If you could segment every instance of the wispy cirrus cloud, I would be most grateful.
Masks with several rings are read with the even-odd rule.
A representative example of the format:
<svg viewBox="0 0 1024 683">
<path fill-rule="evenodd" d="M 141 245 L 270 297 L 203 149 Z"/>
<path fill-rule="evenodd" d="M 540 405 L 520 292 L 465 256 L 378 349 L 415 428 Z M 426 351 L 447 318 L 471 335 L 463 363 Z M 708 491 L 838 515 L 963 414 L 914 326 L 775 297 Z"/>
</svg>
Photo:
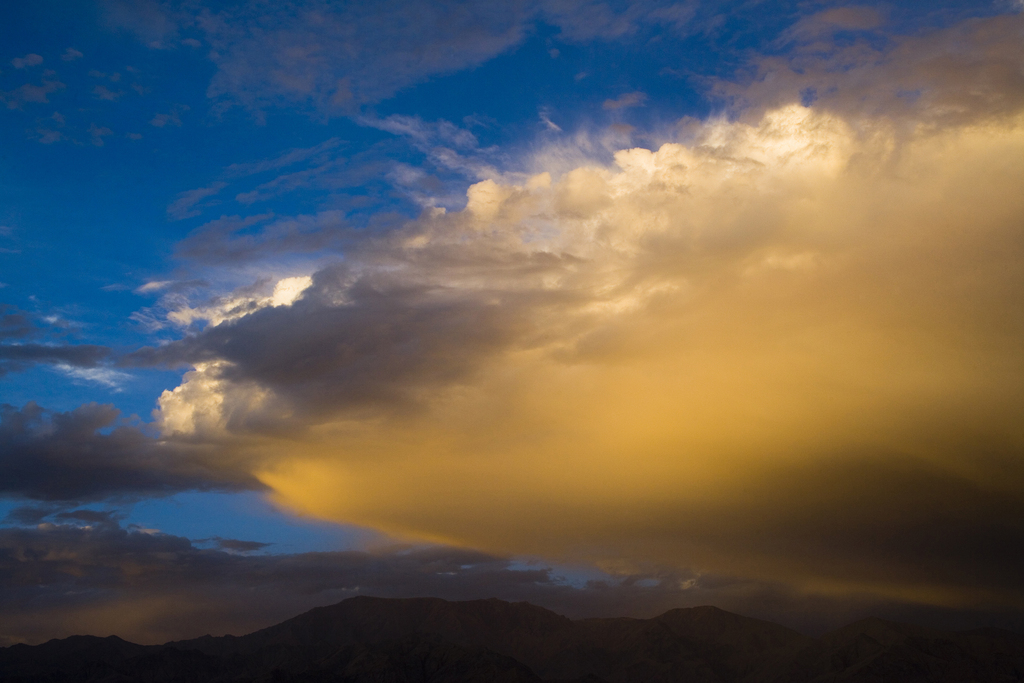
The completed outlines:
<svg viewBox="0 0 1024 683">
<path fill-rule="evenodd" d="M 239 3 L 230 8 L 197 6 L 193 3 L 148 1 L 136 4 L 107 0 L 108 22 L 134 32 L 146 43 L 161 50 L 177 42 L 199 44 L 194 38 L 180 39 L 181 30 L 202 31 L 217 69 L 207 93 L 226 105 L 239 104 L 258 114 L 269 107 L 298 105 L 320 118 L 350 114 L 431 77 L 478 65 L 519 45 L 541 20 L 557 27 L 566 41 L 617 40 L 636 33 L 642 27 L 659 26 L 683 34 L 713 25 L 718 13 L 691 3 L 670 3 L 646 0 L 621 7 L 591 0 L 564 0 L 553 2 L 523 0 L 497 5 L 393 0 L 367 5 L 341 6 L 323 1 L 277 3 L 272 9 L 260 3 Z"/>
<path fill-rule="evenodd" d="M 107 367 L 83 367 L 61 363 L 55 365 L 57 370 L 74 379 L 87 381 L 120 391 L 126 383 L 132 379 L 130 374 Z"/>
<path fill-rule="evenodd" d="M 606 110 L 615 110 L 633 107 L 641 106 L 647 101 L 647 95 L 642 92 L 631 92 L 623 95 L 615 99 L 611 99 L 605 100 L 602 106 Z"/>
<path fill-rule="evenodd" d="M 310 187 L 314 181 L 321 177 L 341 169 L 344 164 L 344 159 L 337 159 L 298 171 L 282 174 L 269 181 L 261 184 L 249 191 L 238 193 L 235 197 L 235 201 L 243 205 L 250 205 L 254 203 L 268 200 L 304 187 Z"/>
<path fill-rule="evenodd" d="M 198 188 L 180 193 L 177 197 L 167 208 L 167 215 L 173 220 L 181 220 L 200 215 L 201 211 L 197 207 L 203 200 L 217 195 L 228 184 L 222 181 L 217 181 L 205 187 Z"/>
<path fill-rule="evenodd" d="M 288 167 L 308 160 L 312 158 L 317 158 L 343 145 L 342 139 L 334 137 L 308 148 L 297 148 L 288 150 L 277 156 L 252 162 L 246 162 L 232 164 L 224 169 L 224 176 L 230 178 L 240 178 Z"/>
</svg>

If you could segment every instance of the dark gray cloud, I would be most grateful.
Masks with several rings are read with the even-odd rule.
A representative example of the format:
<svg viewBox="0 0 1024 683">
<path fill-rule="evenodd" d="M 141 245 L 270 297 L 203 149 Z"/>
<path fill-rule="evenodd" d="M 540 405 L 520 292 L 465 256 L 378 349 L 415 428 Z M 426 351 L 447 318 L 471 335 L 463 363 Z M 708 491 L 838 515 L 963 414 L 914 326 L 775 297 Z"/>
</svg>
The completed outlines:
<svg viewBox="0 0 1024 683">
<path fill-rule="evenodd" d="M 40 326 L 33 314 L 8 305 L 0 305 L 0 343 L 0 358 L 0 377 L 10 372 L 20 371 L 40 363 L 68 366 L 85 369 L 98 368 L 111 356 L 111 349 L 102 346 L 83 344 L 68 344 L 64 338 L 67 331 L 59 322 L 48 330 L 46 326 Z M 48 336 L 55 339 L 48 340 Z"/>
<path fill-rule="evenodd" d="M 28 336 L 33 333 L 33 326 L 27 313 L 9 305 L 0 305 L 0 339 L 22 338 Z"/>
<path fill-rule="evenodd" d="M 20 409 L 7 405 L 0 406 L 0 495 L 50 501 L 76 501 L 120 497 L 164 495 L 183 490 L 235 490 L 260 488 L 259 484 L 237 466 L 226 452 L 217 452 L 209 445 L 175 444 L 158 440 L 144 428 L 120 420 L 120 412 L 111 405 L 88 404 L 64 413 L 47 411 L 32 402 Z"/>
<path fill-rule="evenodd" d="M 259 551 L 271 545 L 263 542 L 221 538 L 220 536 L 213 539 L 219 549 L 227 551 L 241 552 L 242 553 Z"/>
<path fill-rule="evenodd" d="M 97 368 L 110 354 L 110 350 L 105 347 L 93 345 L 54 345 L 28 343 L 0 345 L 0 377 L 9 372 L 22 370 L 33 364 L 42 363 L 67 365 L 80 368 Z"/>
<path fill-rule="evenodd" d="M 268 307 L 160 347 L 141 349 L 123 360 L 128 365 L 178 365 L 226 361 L 219 374 L 236 385 L 254 384 L 273 391 L 277 401 L 247 426 L 256 426 L 261 419 L 283 414 L 290 425 L 299 427 L 345 410 L 413 408 L 423 391 L 468 380 L 481 361 L 514 346 L 531 345 L 553 331 L 556 322 L 543 317 L 543 306 L 572 299 L 573 294 L 499 291 L 459 292 L 408 272 L 395 275 L 377 271 L 361 272 L 344 264 L 317 271 L 311 287 L 292 306 Z M 482 254 L 470 247 L 462 254 L 457 248 L 437 256 L 445 263 L 423 263 L 425 269 L 445 268 L 451 276 L 539 275 L 563 269 L 574 260 L 550 254 L 520 255 L 496 252 Z"/>
</svg>

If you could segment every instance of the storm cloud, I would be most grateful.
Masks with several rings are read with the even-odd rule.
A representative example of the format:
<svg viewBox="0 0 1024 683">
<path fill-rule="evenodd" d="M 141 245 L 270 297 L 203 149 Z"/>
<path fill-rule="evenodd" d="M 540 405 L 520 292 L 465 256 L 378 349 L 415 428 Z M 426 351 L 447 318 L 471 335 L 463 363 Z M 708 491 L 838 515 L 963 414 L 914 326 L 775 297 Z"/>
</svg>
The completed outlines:
<svg viewBox="0 0 1024 683">
<path fill-rule="evenodd" d="M 681 122 L 679 141 L 616 152 L 614 167 L 592 163 L 554 174 L 544 169 L 551 154 L 537 153 L 535 173 L 485 180 L 469 187 L 464 211 L 429 210 L 403 228 L 351 248 L 342 262 L 316 271 L 285 300 L 239 293 L 221 308 L 182 309 L 181 316 L 208 322 L 179 341 L 134 353 L 129 363 L 192 366 L 181 386 L 162 395 L 156 422 L 165 437 L 247 441 L 254 474 L 284 506 L 315 516 L 372 527 L 398 537 L 583 562 L 628 574 L 640 563 L 789 584 L 794 591 L 827 596 L 858 594 L 948 608 L 1024 605 L 1021 546 L 1024 505 L 1022 357 L 1024 273 L 1021 234 L 1024 140 L 1020 102 L 995 95 L 1007 80 L 981 78 L 974 94 L 949 114 L 962 71 L 933 69 L 946 55 L 973 50 L 982 73 L 1004 73 L 1022 18 L 1001 16 L 906 42 L 932 47 L 914 68 L 893 57 L 866 65 L 881 84 L 919 82 L 926 95 L 909 104 L 894 93 L 869 110 L 847 106 L 766 105 L 745 118 Z M 852 68 L 843 83 L 855 92 L 863 73 Z"/>
</svg>

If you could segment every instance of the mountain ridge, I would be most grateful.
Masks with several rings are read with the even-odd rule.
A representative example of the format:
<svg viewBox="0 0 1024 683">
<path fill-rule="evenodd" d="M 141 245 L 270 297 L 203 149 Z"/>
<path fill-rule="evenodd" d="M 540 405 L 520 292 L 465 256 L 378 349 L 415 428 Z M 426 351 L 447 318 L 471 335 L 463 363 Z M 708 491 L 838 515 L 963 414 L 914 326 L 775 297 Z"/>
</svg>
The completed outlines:
<svg viewBox="0 0 1024 683">
<path fill-rule="evenodd" d="M 820 683 L 825 681 L 939 683 L 1024 681 L 1024 636 L 995 628 L 953 633 L 878 619 L 861 620 L 814 639 L 772 622 L 746 617 L 710 606 L 674 609 L 649 619 L 621 618 L 571 619 L 527 602 L 512 603 L 494 599 L 451 602 L 437 598 L 390 599 L 360 596 L 304 613 L 280 623 L 242 636 L 208 636 L 158 645 L 137 645 L 116 637 L 75 636 L 34 646 L 18 645 L 0 649 L 0 679 L 14 683 L 124 683 L 139 681 L 158 683 L 466 683 L 493 681 L 512 683 L 574 682 L 605 683 Z"/>
</svg>

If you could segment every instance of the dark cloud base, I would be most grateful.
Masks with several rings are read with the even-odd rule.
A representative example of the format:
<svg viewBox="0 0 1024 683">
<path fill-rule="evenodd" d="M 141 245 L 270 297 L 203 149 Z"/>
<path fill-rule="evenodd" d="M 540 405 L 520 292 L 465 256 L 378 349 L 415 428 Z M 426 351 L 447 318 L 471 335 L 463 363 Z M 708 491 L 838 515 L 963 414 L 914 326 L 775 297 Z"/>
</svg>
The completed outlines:
<svg viewBox="0 0 1024 683">
<path fill-rule="evenodd" d="M 67 332 L 59 327 L 48 330 L 37 321 L 32 314 L 9 305 L 0 303 L 0 342 L 0 371 L 0 377 L 12 372 L 22 371 L 36 364 L 52 364 L 83 368 L 97 368 L 110 357 L 111 351 L 108 347 L 86 344 L 67 344 L 62 341 L 46 340 L 46 335 L 59 338 Z"/>
<path fill-rule="evenodd" d="M 219 452 L 213 458 L 211 447 L 164 443 L 155 438 L 147 427 L 125 422 L 114 406 L 92 403 L 64 413 L 48 411 L 32 402 L 20 409 L 0 404 L 0 495 L 46 501 L 85 501 L 119 497 L 162 496 L 186 490 L 242 490 L 263 488 L 251 476 L 230 467 L 229 459 Z"/>
</svg>

